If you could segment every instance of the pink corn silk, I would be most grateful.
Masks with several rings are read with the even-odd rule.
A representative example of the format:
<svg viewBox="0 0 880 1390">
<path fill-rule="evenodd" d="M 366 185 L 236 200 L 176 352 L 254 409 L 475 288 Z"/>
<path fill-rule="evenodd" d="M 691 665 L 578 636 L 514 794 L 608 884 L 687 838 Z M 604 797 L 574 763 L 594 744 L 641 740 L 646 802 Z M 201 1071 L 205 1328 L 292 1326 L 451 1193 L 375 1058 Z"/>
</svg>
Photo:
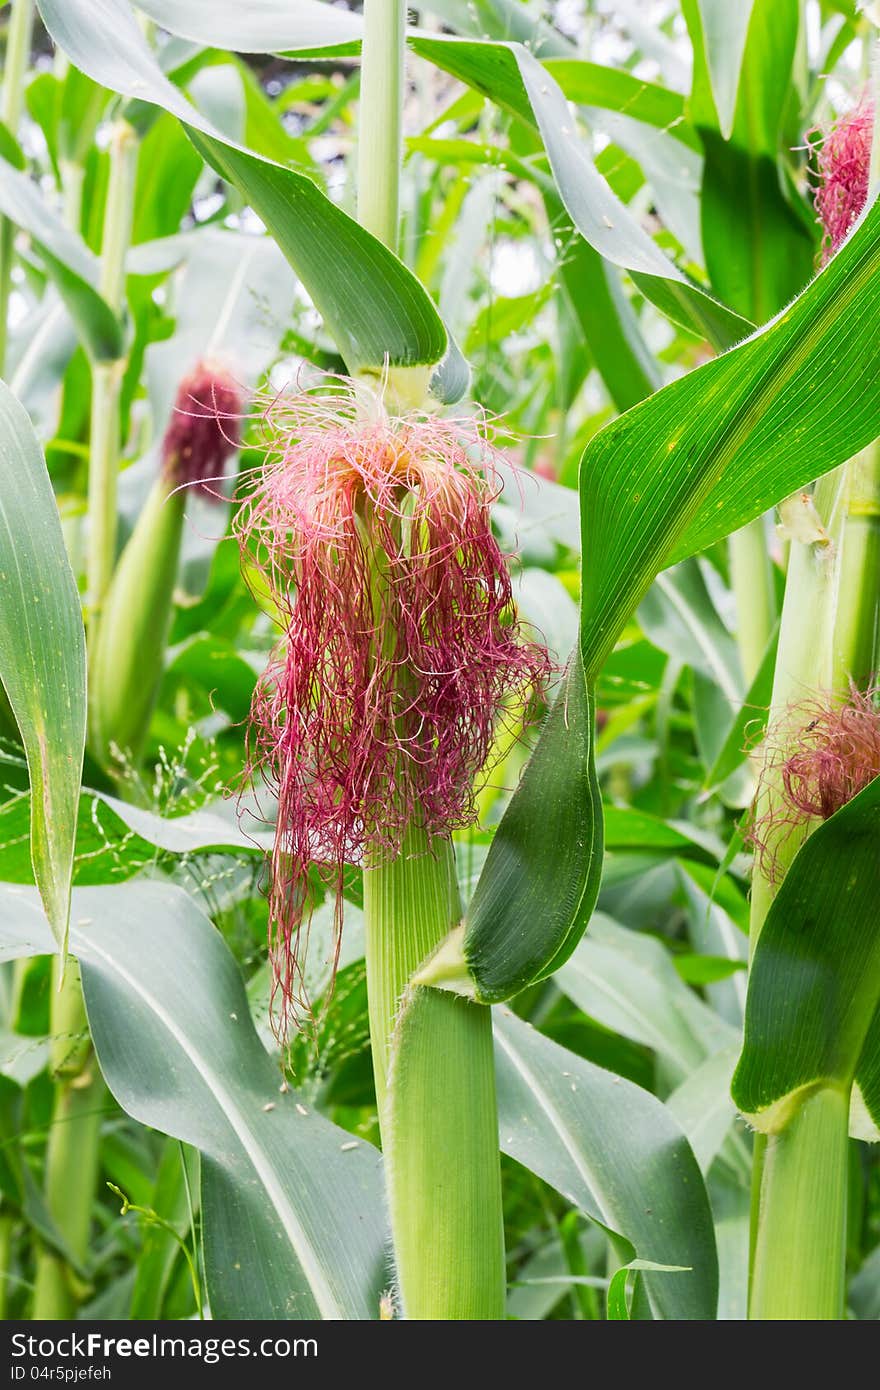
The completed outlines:
<svg viewBox="0 0 880 1390">
<path fill-rule="evenodd" d="M 880 772 L 880 713 L 875 704 L 876 689 L 860 692 L 852 683 L 847 699 L 819 698 L 792 706 L 786 717 L 770 728 L 760 784 L 781 785 L 785 806 L 775 806 L 752 823 L 747 836 L 758 852 L 761 869 L 772 883 L 778 880 L 777 848 L 795 829 L 813 819 L 827 819 L 864 789 Z"/>
<path fill-rule="evenodd" d="M 873 104 L 865 99 L 853 112 L 839 120 L 825 137 L 818 151 L 817 160 L 819 183 L 815 193 L 815 205 L 824 234 L 822 252 L 823 264 L 841 246 L 867 201 L 873 122 Z"/>
<path fill-rule="evenodd" d="M 173 411 L 163 439 L 161 452 L 163 475 L 173 487 L 194 487 L 202 494 L 217 500 L 221 495 L 216 489 L 222 480 L 225 461 L 240 447 L 240 427 L 242 411 L 242 394 L 237 384 L 221 366 L 201 360 L 179 385 Z"/>
<path fill-rule="evenodd" d="M 335 393 L 280 398 L 267 409 L 267 461 L 246 487 L 236 526 L 243 549 L 263 579 L 285 631 L 253 696 L 248 739 L 248 781 L 266 784 L 278 797 L 269 897 L 274 1017 L 282 1035 L 304 997 L 298 947 L 303 947 L 310 904 L 308 873 L 312 863 L 335 895 L 338 952 L 344 865 L 398 853 L 406 827 L 415 820 L 429 835 L 443 835 L 476 819 L 473 779 L 486 763 L 497 723 L 545 685 L 551 666 L 545 649 L 523 639 L 515 620 L 509 572 L 490 525 L 490 504 L 498 490 L 491 447 L 472 421 L 445 421 L 422 415 L 393 420 L 383 413 L 365 424 L 343 384 Z"/>
</svg>

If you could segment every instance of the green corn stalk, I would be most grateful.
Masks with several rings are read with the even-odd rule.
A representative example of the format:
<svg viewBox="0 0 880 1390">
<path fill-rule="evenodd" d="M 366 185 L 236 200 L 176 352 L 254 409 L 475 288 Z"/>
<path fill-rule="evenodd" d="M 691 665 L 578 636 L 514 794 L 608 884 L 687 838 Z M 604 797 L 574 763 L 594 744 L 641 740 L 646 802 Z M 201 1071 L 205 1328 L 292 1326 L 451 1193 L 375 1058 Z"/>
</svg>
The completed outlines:
<svg viewBox="0 0 880 1390">
<path fill-rule="evenodd" d="M 789 1119 L 777 1133 L 756 1136 L 752 1202 L 750 1319 L 840 1319 L 844 1314 L 849 1114 L 853 1076 L 847 1074 L 793 1102 Z M 772 704 L 776 711 L 814 691 L 845 696 L 851 680 L 861 689 L 877 670 L 880 597 L 880 445 L 874 444 L 816 485 L 816 509 L 827 521 L 827 541 L 805 547 L 794 553 L 786 587 Z M 773 886 L 759 872 L 753 885 L 749 952 L 753 955 L 773 894 Z M 778 877 L 784 874 L 815 824 L 807 824 L 768 847 L 776 859 Z M 875 90 L 875 119 L 871 151 L 869 200 L 876 194 L 880 177 L 880 113 Z M 770 785 L 763 793 L 771 803 L 781 797 L 781 787 Z"/>
<path fill-rule="evenodd" d="M 89 539 L 87 569 L 87 626 L 91 639 L 115 564 L 117 525 L 117 479 L 120 444 L 120 395 L 125 363 L 120 361 L 93 363 L 88 498 Z M 110 164 L 103 229 L 100 280 L 100 292 L 113 311 L 121 313 L 125 296 L 125 260 L 130 242 L 138 148 L 135 132 L 126 122 L 119 120 L 112 130 L 109 149 Z"/>
<path fill-rule="evenodd" d="M 852 1076 L 796 1100 L 785 1126 L 769 1136 L 756 1134 L 753 1185 L 751 1317 L 757 1319 L 835 1319 L 843 1316 L 843 1270 L 846 1245 L 847 1145 Z M 880 452 L 876 444 L 821 482 L 816 489 L 817 511 L 828 517 L 827 539 L 793 545 L 783 611 L 773 704 L 776 712 L 812 693 L 846 693 L 851 679 L 863 687 L 877 661 L 877 621 L 880 586 Z M 775 856 L 777 881 L 790 867 L 801 845 L 815 827 L 815 823 L 775 831 L 769 849 Z M 754 954 L 775 886 L 756 868 L 752 897 L 750 946 Z M 758 815 L 782 801 L 782 788 L 771 781 L 763 787 L 757 810 Z"/>
<path fill-rule="evenodd" d="M 364 873 L 366 955 L 371 1039 L 400 1301 L 406 1318 L 441 1320 L 501 1319 L 504 1315 L 505 1273 L 493 1046 L 490 1009 L 433 989 L 410 984 L 413 974 L 461 918 L 452 843 L 440 836 L 429 842 L 416 824 L 411 826 L 398 857 L 373 864 Z M 398 229 L 405 18 L 404 0 L 365 0 L 358 168 L 358 214 L 362 224 L 396 250 Z"/>
<path fill-rule="evenodd" d="M 107 1092 L 91 1047 L 78 967 L 71 959 L 56 964 L 50 1026 L 56 1041 L 54 1062 L 55 1092 L 45 1167 L 45 1197 L 73 1256 L 82 1262 L 87 1252 L 91 1211 L 97 1181 L 101 1114 Z M 115 558 L 117 517 L 117 477 L 120 442 L 119 401 L 124 361 L 93 363 L 88 496 L 89 544 L 87 567 L 88 602 L 87 617 L 93 660 L 98 610 L 109 585 Z M 125 121 L 118 121 L 112 130 L 109 149 L 110 163 L 102 240 L 100 290 L 109 305 L 119 314 L 125 298 L 125 260 L 129 246 L 138 148 L 135 133 Z M 32 1316 L 40 1320 L 71 1317 L 84 1292 L 67 1264 L 55 1253 L 41 1247 L 38 1254 Z"/>
<path fill-rule="evenodd" d="M 29 61 L 34 17 L 34 0 L 12 0 L 9 16 L 2 90 L 0 97 L 0 119 L 10 133 L 16 136 L 21 118 L 24 98 L 24 81 Z M 15 227 L 7 218 L 0 218 L 0 378 L 4 375 L 8 327 L 7 322 L 13 258 Z"/>
<path fill-rule="evenodd" d="M 73 1258 L 83 1265 L 88 1253 L 91 1216 L 100 1162 L 100 1128 L 109 1095 L 97 1064 L 89 1036 L 78 965 L 70 956 L 63 968 L 58 960 L 54 963 L 51 1026 L 53 1037 L 51 1067 L 55 1082 L 55 1095 L 45 1163 L 45 1196 L 48 1209 Z M 61 1255 L 46 1246 L 38 1245 L 31 1317 L 36 1320 L 70 1319 L 88 1290 Z"/>
</svg>

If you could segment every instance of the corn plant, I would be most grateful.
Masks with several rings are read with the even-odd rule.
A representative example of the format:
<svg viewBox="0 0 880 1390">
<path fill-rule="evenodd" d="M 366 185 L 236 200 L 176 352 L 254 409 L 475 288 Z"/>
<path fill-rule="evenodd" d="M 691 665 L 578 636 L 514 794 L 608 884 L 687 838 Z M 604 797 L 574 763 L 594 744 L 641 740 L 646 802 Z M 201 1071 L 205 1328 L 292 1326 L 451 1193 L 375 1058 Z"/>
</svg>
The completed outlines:
<svg viewBox="0 0 880 1390">
<path fill-rule="evenodd" d="M 880 1316 L 880 942 L 875 919 L 880 880 L 880 229 L 876 6 L 820 0 L 657 0 L 651 6 L 442 0 L 408 11 L 401 1 L 231 0 L 13 0 L 7 8 L 0 117 L 0 1173 L 0 1315 L 33 1319 L 829 1319 Z"/>
</svg>

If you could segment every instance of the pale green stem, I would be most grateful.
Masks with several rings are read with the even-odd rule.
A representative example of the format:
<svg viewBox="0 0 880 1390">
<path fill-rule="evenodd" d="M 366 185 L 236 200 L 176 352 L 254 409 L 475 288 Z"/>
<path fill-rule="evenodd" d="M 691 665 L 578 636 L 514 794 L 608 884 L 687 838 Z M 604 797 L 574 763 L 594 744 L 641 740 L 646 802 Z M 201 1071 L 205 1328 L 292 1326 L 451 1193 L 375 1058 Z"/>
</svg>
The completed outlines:
<svg viewBox="0 0 880 1390">
<path fill-rule="evenodd" d="M 832 637 L 839 567 L 839 535 L 842 519 L 841 492 L 846 480 L 841 469 L 820 480 L 813 497 L 817 521 L 824 527 L 825 536 L 817 540 L 800 539 L 796 531 L 791 542 L 771 702 L 770 721 L 783 720 L 788 709 L 822 690 L 829 690 L 832 677 Z M 775 891 L 811 827 L 807 825 L 794 830 L 772 811 L 786 808 L 780 778 L 771 767 L 765 774 L 755 805 L 755 817 L 761 821 L 770 813 L 771 828 L 766 834 L 765 862 L 773 864 L 772 875 L 765 872 L 757 855 L 753 873 L 750 912 L 750 952 L 753 952 Z"/>
<path fill-rule="evenodd" d="M 120 441 L 120 398 L 124 361 L 93 364 L 88 503 L 89 547 L 87 570 L 88 608 L 90 637 L 113 571 L 117 528 L 117 477 Z M 124 308 L 125 260 L 130 240 L 137 158 L 136 134 L 126 122 L 120 121 L 114 126 L 109 147 L 110 165 L 103 231 L 99 289 L 110 307 L 118 313 Z"/>
<path fill-rule="evenodd" d="M 399 188 L 402 145 L 402 106 L 403 102 L 406 8 L 404 0 L 365 0 L 359 123 L 357 181 L 358 192 L 357 203 L 358 221 L 392 250 L 397 250 L 399 206 Z"/>
<path fill-rule="evenodd" d="M 400 1296 L 405 1316 L 412 1319 L 493 1319 L 503 1317 L 505 1296 L 503 1231 L 491 1011 L 431 988 L 407 989 L 413 973 L 459 921 L 461 910 L 451 841 L 442 836 L 430 839 L 412 822 L 396 857 L 381 857 L 364 870 L 364 908 L 368 1003 L 377 1098 Z M 397 251 L 406 9 L 403 0 L 365 0 L 358 158 L 358 217 L 363 227 Z M 377 618 L 383 614 L 381 563 L 374 568 Z"/>
<path fill-rule="evenodd" d="M 365 943 L 368 1001 L 377 1101 L 381 1127 L 385 1106 L 386 1081 L 391 1039 L 401 998 L 414 973 L 460 919 L 461 911 L 452 843 L 441 837 L 428 842 L 423 832 L 410 825 L 398 856 L 363 872 Z"/>
<path fill-rule="evenodd" d="M 772 569 L 763 518 L 757 518 L 731 536 L 729 542 L 732 582 L 737 614 L 737 641 L 746 687 L 750 685 L 760 666 L 775 622 L 775 600 Z"/>
<path fill-rule="evenodd" d="M 874 671 L 880 598 L 880 450 L 873 446 L 819 482 L 815 495 L 816 513 L 827 529 L 827 542 L 793 540 L 784 601 L 772 705 L 777 720 L 789 705 L 832 690 L 845 695 L 851 677 L 862 687 Z M 845 1254 L 845 1171 L 849 1099 L 838 1092 L 822 1092 L 802 1104 L 782 1134 L 768 1138 L 756 1135 L 752 1195 L 752 1317 L 842 1317 L 842 1271 Z M 817 823 L 808 821 L 792 829 L 785 822 L 786 809 L 780 777 L 771 772 L 764 781 L 755 812 L 758 817 L 779 808 L 779 828 L 770 832 L 768 849 L 775 869 L 769 877 L 756 860 L 751 899 L 750 950 L 754 949 L 774 894 L 797 852 Z M 823 1265 L 808 1277 L 783 1277 L 784 1262 L 801 1259 L 791 1253 L 798 1238 L 785 1231 L 798 1223 L 809 1232 L 813 1257 Z M 823 1202 L 816 1201 L 806 1174 L 825 1163 L 831 1164 Z M 842 1192 L 834 1190 L 836 1165 L 842 1169 Z M 788 1306 L 806 1311 L 777 1311 Z"/>
<path fill-rule="evenodd" d="M 849 1094 L 843 1090 L 827 1087 L 814 1091 L 799 1107 L 782 1132 L 768 1137 L 761 1188 L 761 1210 L 749 1314 L 751 1320 L 836 1320 L 844 1317 Z"/>
<path fill-rule="evenodd" d="M 837 694 L 846 695 L 851 679 L 859 689 L 865 689 L 876 674 L 878 630 L 880 615 L 880 443 L 876 442 L 846 464 L 844 484 L 844 515 L 841 531 L 837 608 L 833 638 L 833 665 L 831 685 Z"/>
<path fill-rule="evenodd" d="M 82 197 L 85 174 L 83 166 L 75 160 L 66 159 L 60 161 L 60 170 L 62 187 L 64 220 L 69 227 L 78 232 L 80 228 L 82 212 Z"/>
<path fill-rule="evenodd" d="M 2 92 L 0 99 L 0 118 L 13 136 L 17 135 L 24 102 L 24 81 L 30 58 L 34 13 L 34 0 L 12 0 L 8 26 Z M 7 219 L 0 220 L 0 377 L 4 377 L 8 328 L 8 312 L 14 251 L 15 226 Z"/>
<path fill-rule="evenodd" d="M 784 718 L 787 709 L 820 690 L 829 688 L 832 671 L 832 637 L 838 570 L 838 545 L 834 542 L 841 523 L 840 496 L 844 481 L 843 470 L 838 470 L 819 481 L 813 499 L 817 529 L 824 527 L 825 534 L 816 540 L 807 539 L 796 523 L 793 527 L 782 610 L 770 714 L 772 722 Z M 763 834 L 766 862 L 774 867 L 766 871 L 760 855 L 755 855 L 750 902 L 749 953 L 751 959 L 775 893 L 797 851 L 812 829 L 812 825 L 790 826 L 780 774 L 776 767 L 768 767 L 761 781 L 754 809 L 755 818 L 768 827 Z M 754 1137 L 750 1233 L 750 1282 L 754 1275 L 761 1213 L 766 1137 L 758 1132 Z M 797 511 L 802 503 L 794 498 L 789 505 Z"/>
<path fill-rule="evenodd" d="M 364 897 L 368 998 L 376 1082 L 399 1290 L 404 1316 L 416 1320 L 495 1320 L 505 1316 L 505 1270 L 491 1010 L 434 988 L 407 987 L 415 970 L 459 920 L 460 908 L 452 844 L 442 837 L 430 841 L 411 826 L 399 856 L 364 872 Z"/>
<path fill-rule="evenodd" d="M 78 965 L 69 957 L 63 981 L 58 989 L 58 962 L 55 966 L 51 1024 L 54 1039 L 51 1065 L 55 1074 L 55 1095 L 45 1163 L 45 1195 L 48 1209 L 72 1256 L 80 1265 L 86 1261 L 100 1156 L 100 1127 L 107 1094 L 89 1039 Z M 37 1251 L 35 1285 L 31 1317 L 38 1321 L 71 1318 L 85 1291 L 68 1263 L 54 1251 L 40 1244 Z"/>
</svg>

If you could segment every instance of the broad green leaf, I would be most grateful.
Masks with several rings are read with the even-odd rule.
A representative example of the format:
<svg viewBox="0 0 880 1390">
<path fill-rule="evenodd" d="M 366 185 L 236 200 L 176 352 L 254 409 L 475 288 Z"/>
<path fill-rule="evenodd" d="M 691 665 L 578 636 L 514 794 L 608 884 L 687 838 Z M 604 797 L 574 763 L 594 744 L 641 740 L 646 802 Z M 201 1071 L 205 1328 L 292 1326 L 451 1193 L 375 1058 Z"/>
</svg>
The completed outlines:
<svg viewBox="0 0 880 1390">
<path fill-rule="evenodd" d="M 51 211 L 33 180 L 4 160 L 0 160 L 0 212 L 31 237 L 60 293 L 91 356 L 97 361 L 114 360 L 122 354 L 123 334 L 120 322 L 97 288 L 99 273 L 98 263 L 83 241 Z"/>
<path fill-rule="evenodd" d="M 696 119 L 705 151 L 701 206 L 702 236 L 706 266 L 714 292 L 737 312 L 760 324 L 782 309 L 810 278 L 815 258 L 815 240 L 785 194 L 779 168 L 781 127 L 790 90 L 800 19 L 799 0 L 754 0 L 732 131 L 719 132 L 713 120 Z M 695 84 L 701 79 L 697 64 Z"/>
<path fill-rule="evenodd" d="M 665 1104 L 687 1137 L 703 1173 L 707 1175 L 717 1155 L 721 1151 L 735 1118 L 735 1110 L 730 1094 L 730 1081 L 739 1051 L 738 1045 L 732 1045 L 710 1054 L 667 1098 Z M 748 1177 L 750 1169 L 748 1148 L 741 1144 L 741 1175 Z"/>
<path fill-rule="evenodd" d="M 480 1000 L 489 1003 L 508 998 L 531 981 L 551 973 L 571 951 L 587 924 L 598 890 L 602 861 L 602 822 L 600 796 L 592 752 L 593 719 L 592 696 L 586 684 L 579 654 L 576 650 L 535 751 L 492 842 L 487 861 L 465 918 L 464 955 Z M 535 787 L 540 788 L 542 814 L 535 814 Z M 565 823 L 568 834 L 560 834 L 560 825 Z"/>
<path fill-rule="evenodd" d="M 880 430 L 880 382 L 875 334 L 880 325 L 880 305 L 874 289 L 880 265 L 880 205 L 874 204 L 844 248 L 783 314 L 742 344 L 668 386 L 609 425 L 591 441 L 581 464 L 581 508 L 585 555 L 581 638 L 587 674 L 593 679 L 639 599 L 661 569 L 712 544 L 864 447 Z"/>
<path fill-rule="evenodd" d="M 594 779 L 591 706 L 593 685 L 628 619 L 660 570 L 716 541 L 857 452 L 880 433 L 880 301 L 875 291 L 880 262 L 880 204 L 874 204 L 843 248 L 784 314 L 738 347 L 655 393 L 594 436 L 583 457 L 580 478 L 584 565 L 580 641 L 586 689 L 570 679 L 567 709 L 555 708 L 499 829 L 468 915 L 465 951 L 478 991 L 497 1001 L 505 984 L 513 990 L 561 965 L 583 932 L 598 890 L 599 799 L 586 794 Z"/>
<path fill-rule="evenodd" d="M 158 858 L 157 850 L 182 857 L 211 852 L 251 855 L 270 847 L 273 836 L 259 823 L 239 825 L 229 809 L 225 815 L 211 806 L 183 815 L 161 815 L 97 791 L 85 790 L 80 797 L 76 817 L 76 850 L 73 863 L 74 882 L 80 887 L 130 879 Z M 33 883 L 34 877 L 27 846 L 27 837 L 31 797 L 18 795 L 0 808 L 0 880 L 20 884 Z"/>
<path fill-rule="evenodd" d="M 295 4 L 283 5 L 264 0 L 244 5 L 214 0 L 138 0 L 138 8 L 164 29 L 199 43 L 245 53 L 255 53 L 287 48 L 291 49 L 346 45 L 362 37 L 362 16 L 319 0 L 295 0 Z"/>
<path fill-rule="evenodd" d="M 42 453 L 26 413 L 5 385 L 0 382 L 0 677 L 22 737 L 33 795 L 31 801 L 30 840 L 33 871 L 51 928 L 63 953 L 66 944 L 77 810 L 85 737 L 86 699 L 85 641 L 78 594 L 65 549 L 57 508 Z"/>
<path fill-rule="evenodd" d="M 690 326 L 700 332 L 704 316 L 718 309 L 711 297 L 692 283 L 666 256 L 609 187 L 588 154 L 584 141 L 578 134 L 564 94 L 551 73 L 524 48 L 516 44 L 478 43 L 466 40 L 410 38 L 413 49 L 539 129 L 562 202 L 578 231 L 598 253 L 614 264 L 647 278 L 639 282 L 649 295 L 656 279 L 674 281 L 678 303 Z"/>
<path fill-rule="evenodd" d="M 702 34 L 715 103 L 717 108 L 722 135 L 728 139 L 733 124 L 743 56 L 754 0 L 738 0 L 732 4 L 727 0 L 697 0 L 702 27 Z"/>
<path fill-rule="evenodd" d="M 743 1051 L 732 1082 L 733 1100 L 756 1128 L 769 1133 L 782 1129 L 801 1098 L 821 1085 L 845 1090 L 853 1083 L 880 1000 L 880 936 L 875 927 L 880 887 L 880 779 L 876 779 L 809 837 L 797 854 L 773 902 L 753 954 L 747 1000 Z"/>
<path fill-rule="evenodd" d="M 76 890 L 70 948 L 79 960 L 90 1027 L 102 1073 L 119 1104 L 134 1118 L 198 1148 L 202 1155 L 202 1198 L 207 1284 L 214 1318 L 367 1319 L 378 1317 L 379 1295 L 387 1280 L 381 1172 L 377 1153 L 302 1105 L 293 1091 L 280 1093 L 278 1073 L 254 1031 L 238 966 L 219 934 L 184 891 L 171 885 L 141 881 L 134 885 Z M 51 952 L 53 945 L 31 891 L 0 887 L 0 945 L 4 958 Z"/>
<path fill-rule="evenodd" d="M 680 93 L 638 77 L 628 71 L 572 58 L 548 58 L 545 54 L 542 60 L 568 99 L 586 107 L 597 107 L 620 112 L 636 120 L 665 130 L 693 149 L 699 149 L 699 140 L 685 113 L 685 101 Z"/>
<path fill-rule="evenodd" d="M 708 1199 L 695 1158 L 679 1128 L 664 1107 L 652 1094 L 564 1049 L 506 1010 L 496 1010 L 495 1031 L 501 1144 L 504 1151 L 552 1185 L 582 1211 L 628 1243 L 641 1259 L 688 1269 L 674 1276 L 645 1271 L 645 1285 L 654 1317 L 666 1319 L 710 1319 L 715 1317 L 717 1290 L 717 1260 Z"/>
<path fill-rule="evenodd" d="M 197 149 L 222 176 L 237 185 L 268 228 L 302 280 L 353 372 L 366 368 L 380 371 L 386 359 L 394 366 L 435 366 L 447 351 L 447 335 L 431 301 L 419 283 L 392 253 L 331 202 L 312 180 L 227 141 L 205 120 L 161 71 L 126 0 L 101 0 L 100 8 L 84 0 L 41 0 L 40 10 L 51 37 L 77 67 L 113 91 L 163 107 L 183 122 Z M 216 42 L 216 13 L 200 5 L 203 18 L 211 24 L 210 44 Z"/>
<path fill-rule="evenodd" d="M 538 129 L 542 136 L 560 196 L 581 235 L 603 256 L 615 264 L 646 277 L 639 282 L 645 293 L 656 298 L 661 308 L 673 301 L 693 332 L 704 333 L 706 321 L 720 319 L 728 325 L 723 339 L 725 346 L 749 328 L 712 299 L 671 262 L 606 184 L 574 129 L 565 94 L 548 68 L 544 67 L 522 43 L 482 41 L 415 30 L 410 35 L 411 49 Z M 318 15 L 313 30 L 304 25 L 286 0 L 265 0 L 247 51 L 287 52 L 299 48 L 302 56 L 319 57 L 324 42 L 322 16 Z M 233 4 L 207 6 L 197 0 L 185 0 L 180 4 L 160 0 L 163 20 L 171 30 L 213 45 L 219 32 L 242 32 Z M 661 283 L 668 279 L 676 285 L 671 297 Z M 45 0 L 54 13 L 61 8 L 60 0 Z M 63 49 L 67 47 L 59 29 L 55 36 Z M 314 4 L 314 12 L 325 12 L 330 6 Z M 500 31 L 517 37 L 516 32 L 506 28 Z M 326 48 L 333 49 L 334 39 L 328 39 Z M 573 81 L 569 68 L 563 74 Z"/>
<path fill-rule="evenodd" d="M 669 1066 L 677 1082 L 688 1076 L 711 1054 L 738 1041 L 738 1032 L 716 1016 L 681 979 L 664 947 L 654 939 L 622 927 L 597 912 L 588 937 L 581 941 L 556 975 L 558 985 L 583 1011 L 605 1026 L 655 1050 Z"/>
</svg>

